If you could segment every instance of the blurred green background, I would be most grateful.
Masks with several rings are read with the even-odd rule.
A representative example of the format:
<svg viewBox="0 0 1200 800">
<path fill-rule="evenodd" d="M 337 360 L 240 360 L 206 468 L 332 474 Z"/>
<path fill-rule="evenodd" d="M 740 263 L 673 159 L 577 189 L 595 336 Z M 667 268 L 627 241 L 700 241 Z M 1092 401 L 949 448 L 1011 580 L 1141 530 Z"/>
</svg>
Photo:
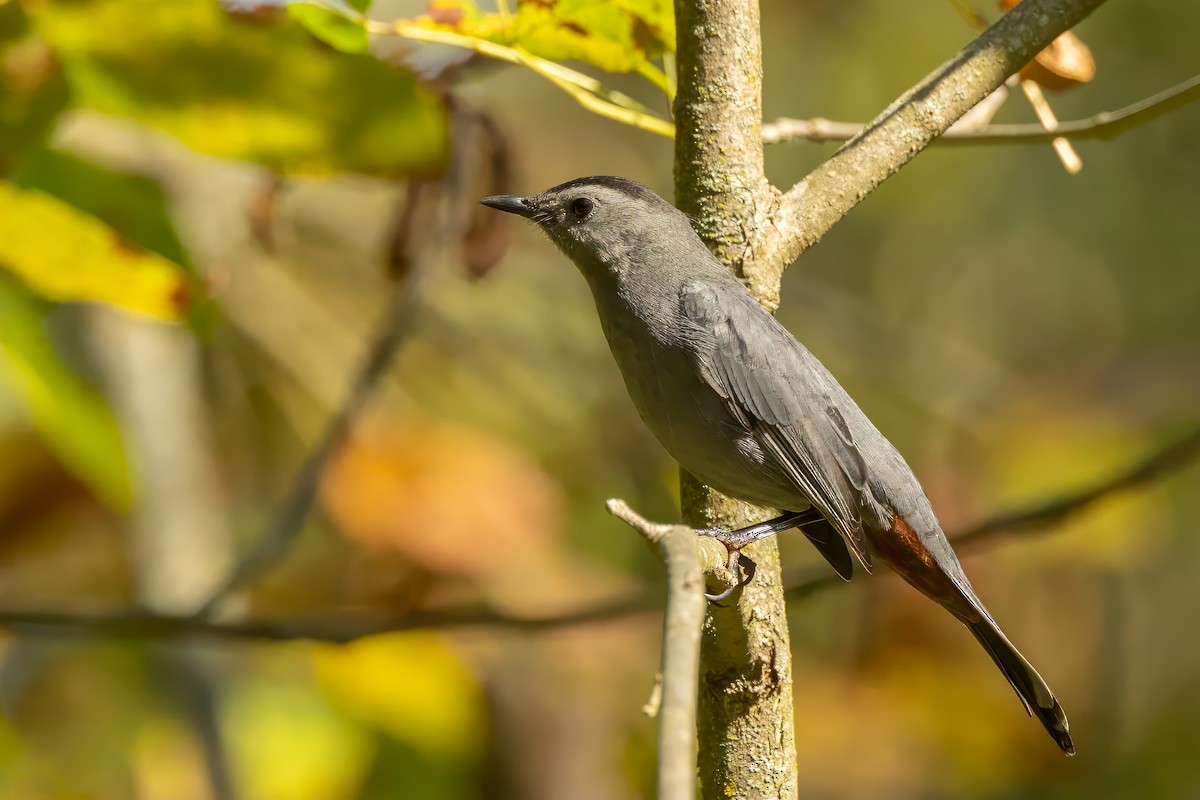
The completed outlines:
<svg viewBox="0 0 1200 800">
<path fill-rule="evenodd" d="M 368 347 L 393 292 L 419 281 L 415 330 L 322 478 L 316 512 L 284 562 L 235 601 L 229 613 L 269 619 L 398 618 L 423 610 L 487 605 L 513 615 L 546 615 L 660 586 L 661 570 L 646 546 L 602 509 L 616 495 L 653 519 L 677 519 L 675 467 L 639 423 L 604 344 L 584 281 L 535 231 L 482 215 L 442 258 L 428 253 L 432 183 L 453 163 L 476 196 L 532 192 L 581 174 L 624 174 L 671 196 L 670 141 L 593 115 L 533 72 L 380 36 L 367 54 L 339 52 L 279 10 L 254 3 L 0 0 L 0 618 L 25 610 L 185 613 L 194 610 L 269 523 Z M 1068 177 L 1048 146 L 931 149 L 867 200 L 786 274 L 780 319 L 823 360 L 915 467 L 948 530 L 1099 481 L 1190 430 L 1200 419 L 1200 111 L 1190 106 L 1108 142 L 1079 142 L 1083 173 Z M 655 723 L 641 714 L 658 662 L 658 617 L 653 612 L 535 633 L 488 627 L 389 634 L 342 645 L 210 639 L 172 643 L 51 634 L 0 637 L 0 796 L 22 800 L 464 798 L 608 800 L 652 795 Z M 1032 536 L 1001 537 L 962 554 L 978 591 L 1067 707 L 1080 756 L 1066 761 L 1022 710 L 983 652 L 950 617 L 890 576 L 837 588 L 790 603 L 802 798 L 1200 797 L 1200 636 L 1195 635 L 1200 573 L 1200 469 L 1193 465 Z M 949 2 L 764 0 L 765 114 L 866 121 L 974 35 Z M 1200 4 L 1110 2 L 1077 30 L 1098 60 L 1096 81 L 1050 100 L 1063 120 L 1121 107 L 1196 73 Z M 836 147 L 796 142 L 768 149 L 769 177 L 786 188 Z M 665 98 L 637 75 L 583 68 L 666 115 Z M 450 137 L 452 107 L 495 121 L 480 138 Z M 782 536 L 786 570 L 819 564 L 800 536 Z M 381 21 L 426 13 L 421 3 L 375 2 L 370 14 Z M 998 119 L 1031 122 L 1029 105 L 1013 96 Z M 626 30 L 648 54 L 670 32 Z M 626 3 L 661 23 L 662 3 Z M 548 58 L 574 54 L 561 40 L 546 40 Z M 440 3 L 440 20 L 454 19 L 463 3 Z M 579 55 L 604 66 L 609 51 Z"/>
</svg>

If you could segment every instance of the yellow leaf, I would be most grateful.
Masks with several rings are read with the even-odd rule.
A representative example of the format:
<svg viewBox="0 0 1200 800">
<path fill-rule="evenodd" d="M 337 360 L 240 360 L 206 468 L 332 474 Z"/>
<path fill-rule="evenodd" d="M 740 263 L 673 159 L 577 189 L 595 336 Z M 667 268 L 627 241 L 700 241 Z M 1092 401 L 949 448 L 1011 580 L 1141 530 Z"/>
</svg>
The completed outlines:
<svg viewBox="0 0 1200 800">
<path fill-rule="evenodd" d="M 314 652 L 314 665 L 319 682 L 338 703 L 356 715 L 375 724 L 431 761 L 454 763 L 473 753 L 481 744 L 484 727 L 482 692 L 478 683 L 458 657 L 437 634 L 421 632 L 375 636 L 346 645 L 318 647 Z"/>
<path fill-rule="evenodd" d="M 263 677 L 258 677 L 236 684 L 228 694 L 223 716 L 223 728 L 229 742 L 238 781 L 247 800 L 346 800 L 358 796 L 358 789 L 374 755 L 374 746 L 368 734 L 340 715 L 307 686 Z"/>
<path fill-rule="evenodd" d="M 180 267 L 155 254 L 134 249 L 114 230 L 93 217 L 51 196 L 38 191 L 20 189 L 9 183 L 0 182 L 0 268 L 10 270 L 35 292 L 51 300 L 103 303 L 162 320 L 179 320 L 186 300 L 184 274 Z"/>
<path fill-rule="evenodd" d="M 992 457 L 990 484 L 997 496 L 992 505 L 998 508 L 1016 508 L 1067 495 L 1089 486 L 1139 459 L 1148 443 L 1138 441 L 1112 419 L 1076 408 L 1055 414 L 1016 412 Z M 1161 530 L 1155 503 L 1143 492 L 1117 492 L 1055 526 L 1054 534 L 1035 538 L 1039 552 L 1115 567 L 1129 566 L 1152 552 L 1161 541 L 1156 534 Z"/>
</svg>

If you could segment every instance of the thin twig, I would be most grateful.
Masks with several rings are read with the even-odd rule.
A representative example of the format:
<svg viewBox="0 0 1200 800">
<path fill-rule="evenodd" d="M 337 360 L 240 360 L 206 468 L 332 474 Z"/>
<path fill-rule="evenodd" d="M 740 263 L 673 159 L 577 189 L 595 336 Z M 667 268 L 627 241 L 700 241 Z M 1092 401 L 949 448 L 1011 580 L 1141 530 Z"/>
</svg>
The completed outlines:
<svg viewBox="0 0 1200 800">
<path fill-rule="evenodd" d="M 468 49 L 487 57 L 526 67 L 550 81 L 566 92 L 587 109 L 595 113 L 668 138 L 675 136 L 673 123 L 654 114 L 649 108 L 625 94 L 609 88 L 596 79 L 558 63 L 532 55 L 522 50 L 464 34 L 425 26 L 402 20 L 388 23 L 369 20 L 360 20 L 369 33 L 394 36 L 420 42 L 453 46 Z M 666 86 L 666 77 L 651 78 L 656 85 Z M 642 72 L 644 76 L 657 69 L 649 64 Z"/>
<path fill-rule="evenodd" d="M 1058 123 L 1056 130 L 1048 131 L 1038 123 L 1024 124 L 992 124 L 980 127 L 955 124 L 934 140 L 934 144 L 973 146 L 978 145 L 1019 145 L 1048 143 L 1059 137 L 1075 140 L 1108 140 L 1200 99 L 1200 74 L 1163 91 L 1117 110 L 1101 112 L 1086 118 Z M 762 128 L 764 144 L 774 144 L 801 139 L 817 143 L 847 141 L 864 129 L 865 123 L 841 122 L 820 118 L 806 119 L 780 118 Z"/>
<path fill-rule="evenodd" d="M 329 459 L 345 439 L 353 422 L 387 372 L 411 332 L 420 302 L 420 291 L 427 269 L 416 269 L 396 289 L 395 298 L 384 315 L 371 347 L 342 405 L 336 410 L 296 475 L 286 498 L 264 534 L 241 559 L 220 586 L 195 613 L 200 619 L 209 616 L 232 594 L 257 580 L 284 557 L 302 530 L 317 496 L 320 478 Z"/>
<path fill-rule="evenodd" d="M 158 639 L 193 637 L 278 641 L 301 640 L 342 643 L 377 634 L 426 629 L 485 628 L 537 632 L 606 621 L 661 609 L 661 600 L 650 593 L 611 599 L 580 609 L 539 616 L 520 616 L 486 606 L 416 611 L 400 619 L 371 618 L 358 615 L 317 619 L 308 618 L 228 621 L 216 622 L 189 616 L 174 616 L 135 611 L 91 615 L 66 612 L 0 610 L 0 627 L 25 635 L 80 635 L 105 638 Z M 1043 502 L 994 515 L 950 537 L 957 548 L 969 548 L 999 540 L 1002 533 L 1021 535 L 1045 530 L 1115 494 L 1139 489 L 1200 459 L 1200 430 L 1196 430 L 1086 488 Z M 822 566 L 795 572 L 784 581 L 791 599 L 846 584 Z M 706 569 L 719 566 L 720 557 L 702 559 Z"/>
<path fill-rule="evenodd" d="M 648 522 L 619 500 L 610 500 L 607 505 L 609 512 L 631 526 L 656 547 L 666 567 L 668 588 L 662 635 L 661 676 L 658 711 L 657 798 L 661 800 L 694 800 L 696 793 L 696 713 L 701 633 L 705 613 L 704 578 L 699 548 L 699 540 L 692 529 L 682 525 L 659 525 Z"/>
<path fill-rule="evenodd" d="M 1057 132 L 1060 123 L 1045 95 L 1037 82 L 1029 79 L 1020 79 L 1019 84 L 1022 92 L 1030 104 L 1043 127 L 1050 132 Z M 1070 174 L 1079 174 L 1084 164 L 1068 139 L 1056 135 L 1051 143 L 1065 170 Z"/>
<path fill-rule="evenodd" d="M 528 632 L 549 631 L 571 626 L 599 623 L 636 614 L 656 611 L 662 608 L 661 598 L 647 594 L 622 597 L 559 613 L 539 616 L 521 616 L 485 606 L 417 611 L 398 619 L 351 615 L 316 618 L 292 618 L 215 621 L 194 616 L 175 616 L 136 611 L 97 614 L 14 610 L 0 611 L 0 626 L 15 633 L 32 636 L 82 636 L 96 638 L 142 640 L 173 639 L 182 637 L 285 642 L 306 641 L 341 644 L 376 635 L 428 629 L 451 630 L 482 628 Z"/>
</svg>

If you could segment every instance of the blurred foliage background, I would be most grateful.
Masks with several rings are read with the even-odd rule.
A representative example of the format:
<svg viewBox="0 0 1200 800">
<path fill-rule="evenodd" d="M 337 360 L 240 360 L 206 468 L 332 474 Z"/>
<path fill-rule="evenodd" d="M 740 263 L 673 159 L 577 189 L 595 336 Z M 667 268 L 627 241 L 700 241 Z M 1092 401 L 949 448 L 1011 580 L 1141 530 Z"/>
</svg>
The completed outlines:
<svg viewBox="0 0 1200 800">
<path fill-rule="evenodd" d="M 603 512 L 603 499 L 619 495 L 651 518 L 675 520 L 675 468 L 639 423 L 604 344 L 584 281 L 532 231 L 470 209 L 478 195 L 532 192 L 581 174 L 624 174 L 671 195 L 670 140 L 593 115 L 544 77 L 461 50 L 366 34 L 347 14 L 234 0 L 0 0 L 0 622 L 15 612 L 194 611 L 270 523 L 400 292 L 416 301 L 401 355 L 320 477 L 316 511 L 285 559 L 225 612 L 257 618 L 400 618 L 419 611 L 484 605 L 512 615 L 547 615 L 659 586 L 660 569 L 643 543 Z M 1001 510 L 1059 496 L 1119 470 L 1195 426 L 1200 395 L 1200 272 L 1196 249 L 1200 114 L 1188 107 L 1111 141 L 1078 143 L 1085 170 L 1068 177 L 1048 146 L 932 149 L 858 208 L 786 275 L 780 318 L 829 366 L 918 471 L 949 532 Z M 344 646 L 301 642 L 113 640 L 34 629 L 0 640 L 0 795 L 17 799 L 641 798 L 653 787 L 653 722 L 641 714 L 658 661 L 658 619 L 653 612 L 538 632 L 484 627 L 375 635 Z M 1034 536 L 999 538 L 963 554 L 980 595 L 1065 702 L 1081 755 L 1065 761 L 1026 716 L 985 655 L 952 619 L 887 576 L 801 598 L 790 604 L 802 797 L 1195 797 L 1200 795 L 1200 638 L 1194 634 L 1200 562 L 1198 468 L 1193 465 Z M 766 115 L 867 120 L 973 35 L 951 3 L 764 1 Z M 664 117 L 672 38 L 668 2 L 473 4 L 377 1 L 370 16 L 492 41 L 580 67 Z M 1095 82 L 1051 100 L 1063 120 L 1133 102 L 1195 73 L 1200 5 L 1111 2 L 1078 30 L 1100 65 Z M 835 147 L 796 142 L 768 149 L 769 175 L 787 187 Z M 800 536 L 783 536 L 788 568 L 818 564 Z M 998 119 L 1030 122 L 1029 106 L 1013 97 Z M 430 248 L 439 229 L 456 234 L 445 253 Z M 447 168 L 460 190 L 446 199 Z"/>
</svg>

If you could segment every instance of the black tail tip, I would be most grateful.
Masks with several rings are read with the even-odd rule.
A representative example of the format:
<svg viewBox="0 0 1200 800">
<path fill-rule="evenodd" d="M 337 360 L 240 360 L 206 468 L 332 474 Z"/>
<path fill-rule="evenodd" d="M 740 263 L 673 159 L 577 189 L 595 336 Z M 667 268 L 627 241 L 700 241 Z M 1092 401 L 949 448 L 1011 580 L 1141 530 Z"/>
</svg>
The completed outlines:
<svg viewBox="0 0 1200 800">
<path fill-rule="evenodd" d="M 1036 708 L 1036 713 L 1046 730 L 1054 740 L 1063 753 L 1069 757 L 1076 755 L 1076 750 L 1070 735 L 1066 717 L 1060 705 L 1055 700 L 1053 709 Z"/>
</svg>

